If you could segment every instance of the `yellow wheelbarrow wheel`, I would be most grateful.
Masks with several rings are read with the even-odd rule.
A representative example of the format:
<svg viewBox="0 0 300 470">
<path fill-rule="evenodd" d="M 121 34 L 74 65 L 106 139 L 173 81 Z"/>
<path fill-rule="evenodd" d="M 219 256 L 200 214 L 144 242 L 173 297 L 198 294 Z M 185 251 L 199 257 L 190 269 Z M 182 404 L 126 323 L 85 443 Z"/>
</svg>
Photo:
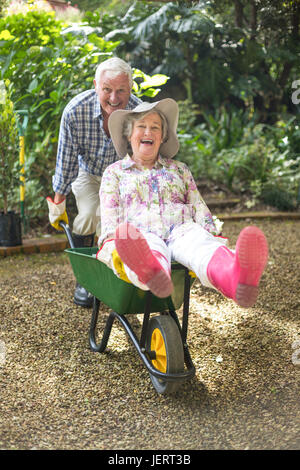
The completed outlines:
<svg viewBox="0 0 300 470">
<path fill-rule="evenodd" d="M 171 374 L 181 373 L 184 369 L 184 355 L 181 335 L 177 325 L 173 318 L 169 315 L 161 315 L 150 318 L 146 342 L 146 350 L 150 352 L 150 356 L 152 359 L 152 365 L 161 372 Z M 161 394 L 174 393 L 178 388 L 181 382 L 182 381 L 165 381 L 150 374 L 151 380 L 157 392 Z"/>
</svg>

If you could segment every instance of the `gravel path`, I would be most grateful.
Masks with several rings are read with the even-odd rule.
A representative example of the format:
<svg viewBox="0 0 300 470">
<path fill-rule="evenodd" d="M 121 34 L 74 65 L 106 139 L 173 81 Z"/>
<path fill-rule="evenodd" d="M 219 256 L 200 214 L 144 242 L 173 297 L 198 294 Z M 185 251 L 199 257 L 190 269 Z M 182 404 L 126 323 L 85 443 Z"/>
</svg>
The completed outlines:
<svg viewBox="0 0 300 470">
<path fill-rule="evenodd" d="M 255 449 L 300 449 L 300 413 L 299 398 L 300 358 L 300 283 L 299 279 L 300 253 L 300 221 L 255 221 L 266 233 L 270 246 L 270 259 L 261 283 L 261 294 L 255 307 L 244 310 L 214 291 L 202 288 L 197 281 L 192 290 L 189 320 L 188 342 L 191 355 L 197 371 L 194 380 L 185 383 L 174 396 L 161 396 L 155 392 L 147 372 L 120 326 L 114 325 L 106 354 L 91 353 L 88 346 L 88 330 L 91 311 L 75 306 L 72 302 L 74 279 L 67 255 L 58 253 L 11 257 L 0 260 L 0 417 L 0 449 L 85 449 L 130 450 Z M 229 237 L 233 247 L 240 230 L 246 223 L 242 222 L 226 222 L 224 235 Z M 104 309 L 102 325 L 107 314 Z"/>
</svg>

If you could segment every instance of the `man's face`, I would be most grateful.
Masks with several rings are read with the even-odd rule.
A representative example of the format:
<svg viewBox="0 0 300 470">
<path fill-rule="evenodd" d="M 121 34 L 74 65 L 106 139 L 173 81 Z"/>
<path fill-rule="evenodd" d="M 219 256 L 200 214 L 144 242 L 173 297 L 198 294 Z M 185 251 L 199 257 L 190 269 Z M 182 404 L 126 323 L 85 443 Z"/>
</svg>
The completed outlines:
<svg viewBox="0 0 300 470">
<path fill-rule="evenodd" d="M 98 86 L 96 84 L 95 79 L 94 82 L 96 92 L 100 101 L 101 108 L 103 113 L 105 117 L 109 117 L 113 111 L 119 109 L 123 109 L 127 106 L 130 96 L 131 91 L 128 77 L 125 73 L 121 73 L 114 77 L 109 76 L 109 72 L 104 71 L 101 75 Z"/>
</svg>

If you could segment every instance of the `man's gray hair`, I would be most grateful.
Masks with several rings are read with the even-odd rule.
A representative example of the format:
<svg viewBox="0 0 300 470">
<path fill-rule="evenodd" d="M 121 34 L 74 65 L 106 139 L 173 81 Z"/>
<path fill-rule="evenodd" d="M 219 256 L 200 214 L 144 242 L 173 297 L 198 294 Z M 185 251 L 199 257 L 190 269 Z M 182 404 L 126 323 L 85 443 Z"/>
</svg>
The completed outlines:
<svg viewBox="0 0 300 470">
<path fill-rule="evenodd" d="M 99 86 L 100 79 L 103 72 L 108 72 L 111 77 L 113 78 L 122 73 L 128 75 L 129 85 L 131 89 L 133 84 L 132 74 L 132 70 L 129 64 L 123 60 L 114 56 L 113 58 L 108 59 L 98 65 L 95 75 L 96 86 Z"/>
</svg>

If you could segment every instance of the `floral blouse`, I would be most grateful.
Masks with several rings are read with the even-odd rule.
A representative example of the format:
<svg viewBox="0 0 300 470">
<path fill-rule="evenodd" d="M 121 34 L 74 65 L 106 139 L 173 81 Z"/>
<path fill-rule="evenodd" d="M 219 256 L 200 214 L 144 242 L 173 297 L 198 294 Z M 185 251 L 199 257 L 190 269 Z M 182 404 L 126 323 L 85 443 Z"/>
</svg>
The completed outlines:
<svg viewBox="0 0 300 470">
<path fill-rule="evenodd" d="M 125 158 L 109 165 L 103 173 L 100 190 L 101 220 L 101 235 L 98 242 L 99 244 L 105 239 L 112 236 L 118 224 L 127 221 L 142 230 L 154 233 L 166 241 L 170 238 L 173 229 L 182 226 L 182 230 L 193 221 L 197 223 L 214 235 L 218 235 L 218 231 L 209 210 L 197 189 L 194 179 L 186 164 L 172 159 L 167 159 L 160 156 L 152 169 L 140 168 L 128 154 Z"/>
</svg>

